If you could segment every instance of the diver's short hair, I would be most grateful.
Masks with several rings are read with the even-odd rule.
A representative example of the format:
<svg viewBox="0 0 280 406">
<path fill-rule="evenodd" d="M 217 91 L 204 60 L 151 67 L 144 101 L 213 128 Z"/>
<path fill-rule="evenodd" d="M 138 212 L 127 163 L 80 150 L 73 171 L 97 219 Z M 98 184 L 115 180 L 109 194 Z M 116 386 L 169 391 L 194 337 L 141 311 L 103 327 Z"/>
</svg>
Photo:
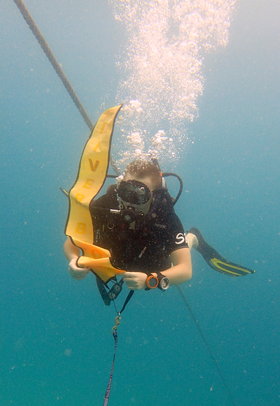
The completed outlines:
<svg viewBox="0 0 280 406">
<path fill-rule="evenodd" d="M 148 176 L 152 178 L 153 182 L 155 182 L 156 186 L 156 187 L 160 187 L 162 183 L 162 175 L 160 169 L 158 165 L 149 160 L 140 159 L 136 159 L 129 164 L 128 165 L 125 170 L 125 175 L 129 174 L 138 178 L 143 178 Z"/>
</svg>

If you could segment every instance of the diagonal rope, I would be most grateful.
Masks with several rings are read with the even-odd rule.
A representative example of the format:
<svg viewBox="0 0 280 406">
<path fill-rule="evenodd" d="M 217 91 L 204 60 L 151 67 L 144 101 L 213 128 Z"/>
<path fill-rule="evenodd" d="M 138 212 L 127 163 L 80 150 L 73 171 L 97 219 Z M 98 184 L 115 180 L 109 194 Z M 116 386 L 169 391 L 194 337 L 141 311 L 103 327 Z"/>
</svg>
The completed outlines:
<svg viewBox="0 0 280 406">
<path fill-rule="evenodd" d="M 79 111 L 90 130 L 92 130 L 94 126 L 87 113 L 85 109 L 81 103 L 72 86 L 55 57 L 49 46 L 29 12 L 22 0 L 13 0 L 16 5 L 20 11 L 24 19 L 28 25 L 41 47 L 54 69 L 57 74 L 61 80 L 64 86 L 72 100 Z M 110 163 L 116 174 L 119 176 L 120 172 L 115 162 L 110 157 Z"/>
<path fill-rule="evenodd" d="M 90 119 L 86 111 L 82 105 L 71 84 L 65 75 L 62 69 L 48 45 L 48 44 L 44 38 L 35 22 L 24 4 L 22 0 L 14 0 L 14 1 L 21 13 L 26 22 L 39 43 L 45 54 L 49 60 L 54 69 L 61 80 L 69 95 L 81 114 L 85 122 L 91 131 L 93 128 L 93 124 Z"/>
<path fill-rule="evenodd" d="M 203 331 L 185 295 L 181 287 L 177 286 L 178 291 L 184 303 L 190 314 L 191 318 L 193 321 L 201 338 L 213 363 L 218 374 L 227 393 L 229 401 L 232 406 L 236 406 L 233 396 L 229 387 L 225 379 L 222 371 L 215 357 Z"/>
</svg>

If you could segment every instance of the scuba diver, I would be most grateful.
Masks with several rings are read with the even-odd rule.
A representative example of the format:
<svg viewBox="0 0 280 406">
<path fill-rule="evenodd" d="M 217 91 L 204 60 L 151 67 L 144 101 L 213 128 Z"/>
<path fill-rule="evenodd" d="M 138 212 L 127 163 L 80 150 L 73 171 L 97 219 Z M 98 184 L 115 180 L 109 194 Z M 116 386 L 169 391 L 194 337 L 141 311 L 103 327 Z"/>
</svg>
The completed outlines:
<svg viewBox="0 0 280 406">
<path fill-rule="evenodd" d="M 100 117 L 89 138 L 83 151 L 76 180 L 69 192 L 63 190 L 69 199 L 69 209 L 65 232 L 67 238 L 64 244 L 65 255 L 69 262 L 69 269 L 72 276 L 77 279 L 83 279 L 90 271 L 95 274 L 98 288 L 105 304 L 109 305 L 118 295 L 122 289 L 122 284 L 126 284 L 131 293 L 141 289 L 152 290 L 158 288 L 165 291 L 171 285 L 178 285 L 192 278 L 192 268 L 190 251 L 193 247 L 201 254 L 208 265 L 216 271 L 232 276 L 242 276 L 255 272 L 247 268 L 228 261 L 207 243 L 198 229 L 192 227 L 186 234 L 174 208 L 183 188 L 182 181 L 179 176 L 173 173 L 162 173 L 156 159 L 137 159 L 128 165 L 123 175 L 118 177 L 107 174 L 109 164 L 110 146 L 115 120 L 120 109 L 120 105 L 105 111 Z M 174 176 L 179 180 L 180 188 L 175 200 L 171 197 L 165 185 L 165 176 Z M 103 196 L 96 198 L 105 182 L 106 177 L 115 177 L 118 183 L 110 186 Z"/>
</svg>

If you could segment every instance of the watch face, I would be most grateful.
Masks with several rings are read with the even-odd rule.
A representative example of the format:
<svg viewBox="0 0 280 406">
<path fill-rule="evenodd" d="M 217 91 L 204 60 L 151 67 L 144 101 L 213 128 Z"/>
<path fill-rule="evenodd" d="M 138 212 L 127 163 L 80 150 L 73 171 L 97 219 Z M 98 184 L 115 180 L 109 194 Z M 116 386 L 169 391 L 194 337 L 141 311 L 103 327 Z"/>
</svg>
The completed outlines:
<svg viewBox="0 0 280 406">
<path fill-rule="evenodd" d="M 160 281 L 160 286 L 162 290 L 165 290 L 169 288 L 169 279 L 167 277 L 163 277 Z"/>
<path fill-rule="evenodd" d="M 153 288 L 157 287 L 158 283 L 158 281 L 156 277 L 151 277 L 149 280 L 149 284 L 151 288 Z"/>
</svg>

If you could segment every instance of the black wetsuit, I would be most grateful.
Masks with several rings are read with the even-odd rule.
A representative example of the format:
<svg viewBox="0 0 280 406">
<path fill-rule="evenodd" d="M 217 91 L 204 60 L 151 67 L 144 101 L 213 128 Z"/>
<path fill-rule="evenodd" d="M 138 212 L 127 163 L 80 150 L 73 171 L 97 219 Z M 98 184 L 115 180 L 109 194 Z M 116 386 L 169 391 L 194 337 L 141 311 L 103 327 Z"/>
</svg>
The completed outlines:
<svg viewBox="0 0 280 406">
<path fill-rule="evenodd" d="M 107 249 L 111 252 L 111 262 L 115 267 L 129 271 L 150 272 L 160 272 L 170 267 L 170 254 L 177 249 L 188 247 L 185 241 L 183 227 L 173 208 L 172 200 L 166 189 L 160 189 L 153 192 L 153 199 L 151 208 L 148 214 L 141 218 L 136 220 L 133 230 L 130 224 L 126 222 L 121 214 L 111 214 L 108 209 L 119 209 L 119 204 L 116 191 L 116 185 L 109 188 L 106 194 L 95 200 L 90 203 L 90 210 L 94 227 L 94 242 L 95 244 Z"/>
</svg>

